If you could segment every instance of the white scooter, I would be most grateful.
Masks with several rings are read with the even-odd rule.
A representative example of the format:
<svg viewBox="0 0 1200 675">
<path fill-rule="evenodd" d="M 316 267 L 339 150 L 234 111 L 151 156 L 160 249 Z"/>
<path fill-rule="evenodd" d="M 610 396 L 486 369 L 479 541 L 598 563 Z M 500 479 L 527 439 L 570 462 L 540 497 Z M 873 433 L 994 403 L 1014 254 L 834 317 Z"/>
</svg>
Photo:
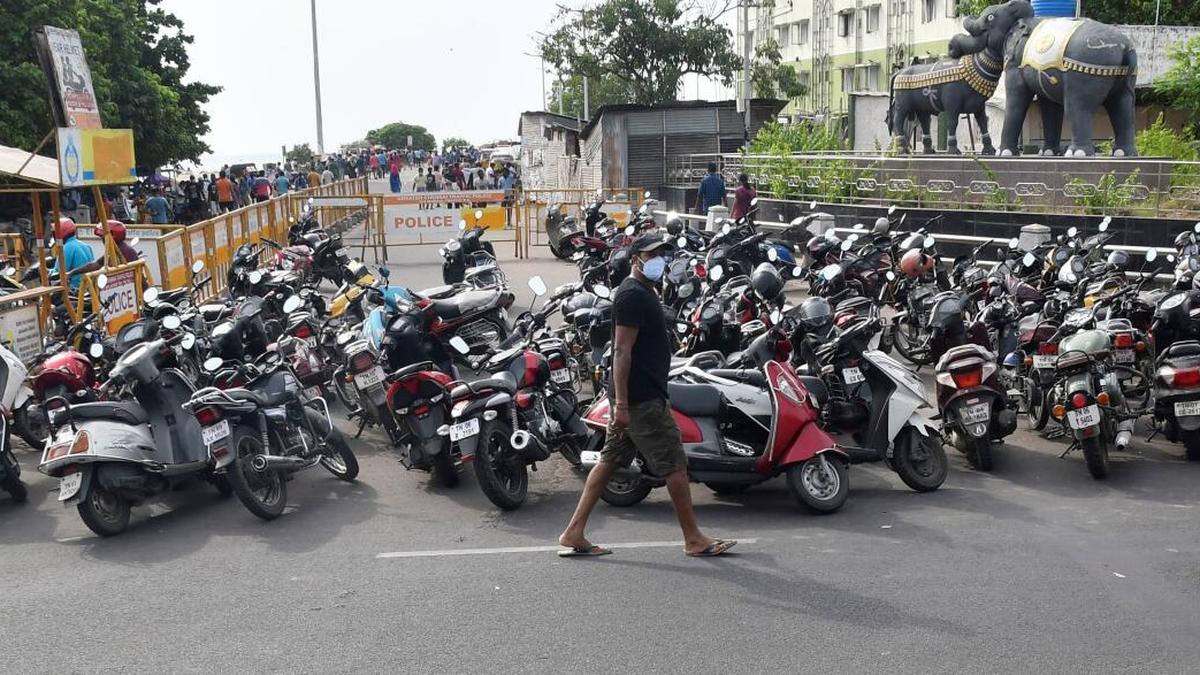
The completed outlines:
<svg viewBox="0 0 1200 675">
<path fill-rule="evenodd" d="M 5 345 L 0 344 L 0 405 L 12 421 L 11 429 L 33 449 L 40 450 L 44 447 L 46 431 L 44 425 L 33 423 L 30 417 L 30 406 L 34 403 L 32 390 L 28 378 L 28 370 L 19 357 Z"/>
</svg>

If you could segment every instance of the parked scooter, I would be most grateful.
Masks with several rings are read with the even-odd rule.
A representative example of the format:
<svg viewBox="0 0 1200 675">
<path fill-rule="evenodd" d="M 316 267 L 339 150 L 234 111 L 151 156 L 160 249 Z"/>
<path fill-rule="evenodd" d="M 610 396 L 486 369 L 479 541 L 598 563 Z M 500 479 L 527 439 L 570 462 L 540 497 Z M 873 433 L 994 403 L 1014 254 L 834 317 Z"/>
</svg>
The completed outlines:
<svg viewBox="0 0 1200 675">
<path fill-rule="evenodd" d="M 939 411 L 942 418 L 942 432 L 948 432 L 952 445 L 966 455 L 971 465 L 985 472 L 992 468 L 991 443 L 1014 432 L 1016 428 L 1016 412 L 1007 404 L 994 354 L 979 345 L 967 344 L 951 348 L 937 361 L 935 378 Z"/>
<path fill-rule="evenodd" d="M 0 414 L 0 490 L 7 491 L 15 502 L 24 502 L 27 498 L 27 488 L 20 478 L 21 468 L 12 450 L 8 419 Z"/>
</svg>

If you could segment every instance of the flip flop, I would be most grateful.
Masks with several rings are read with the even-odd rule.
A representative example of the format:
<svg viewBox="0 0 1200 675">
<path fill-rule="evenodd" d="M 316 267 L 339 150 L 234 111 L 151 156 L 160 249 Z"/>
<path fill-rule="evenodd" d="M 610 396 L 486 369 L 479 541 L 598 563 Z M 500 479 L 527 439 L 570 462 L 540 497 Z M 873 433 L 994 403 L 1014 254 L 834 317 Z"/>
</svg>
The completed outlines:
<svg viewBox="0 0 1200 675">
<path fill-rule="evenodd" d="M 698 552 L 687 552 L 686 555 L 690 557 L 715 557 L 724 554 L 738 542 L 735 540 L 724 540 L 718 539 L 713 541 L 710 545 L 703 550 Z"/>
<path fill-rule="evenodd" d="M 596 557 L 611 554 L 613 550 L 597 545 L 593 545 L 587 548 L 575 547 L 560 550 L 556 553 L 560 557 Z"/>
</svg>

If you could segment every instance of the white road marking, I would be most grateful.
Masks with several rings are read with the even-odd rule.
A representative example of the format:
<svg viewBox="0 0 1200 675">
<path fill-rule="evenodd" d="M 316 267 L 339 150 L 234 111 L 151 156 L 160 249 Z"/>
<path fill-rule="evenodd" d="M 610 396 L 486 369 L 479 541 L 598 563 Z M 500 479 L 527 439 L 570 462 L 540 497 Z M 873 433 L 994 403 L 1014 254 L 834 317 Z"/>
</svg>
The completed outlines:
<svg viewBox="0 0 1200 675">
<path fill-rule="evenodd" d="M 539 553 L 556 552 L 565 548 L 558 545 L 507 547 L 410 551 L 382 552 L 376 555 L 376 559 L 438 557 L 503 554 L 510 553 Z M 617 552 L 622 549 L 645 548 L 683 548 L 683 541 L 648 541 L 646 542 L 602 543 L 600 544 Z M 736 539 L 739 544 L 753 544 L 759 542 L 757 538 Z"/>
</svg>

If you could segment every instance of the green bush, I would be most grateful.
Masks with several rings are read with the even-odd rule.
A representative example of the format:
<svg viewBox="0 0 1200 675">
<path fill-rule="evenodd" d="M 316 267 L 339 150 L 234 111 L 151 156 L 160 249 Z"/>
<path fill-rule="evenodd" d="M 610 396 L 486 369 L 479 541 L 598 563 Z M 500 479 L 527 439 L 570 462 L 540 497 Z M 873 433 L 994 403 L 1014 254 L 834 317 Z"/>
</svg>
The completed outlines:
<svg viewBox="0 0 1200 675">
<path fill-rule="evenodd" d="M 1115 173 L 1111 171 L 1105 174 L 1095 183 L 1096 187 L 1095 191 L 1089 194 L 1073 197 L 1076 204 L 1085 214 L 1098 215 L 1121 213 L 1129 211 L 1134 202 L 1131 196 L 1131 188 L 1138 184 L 1138 178 L 1139 170 L 1134 170 L 1123 182 L 1118 183 Z M 1086 185 L 1089 181 L 1076 177 L 1072 177 L 1067 180 L 1067 185 Z"/>
</svg>

